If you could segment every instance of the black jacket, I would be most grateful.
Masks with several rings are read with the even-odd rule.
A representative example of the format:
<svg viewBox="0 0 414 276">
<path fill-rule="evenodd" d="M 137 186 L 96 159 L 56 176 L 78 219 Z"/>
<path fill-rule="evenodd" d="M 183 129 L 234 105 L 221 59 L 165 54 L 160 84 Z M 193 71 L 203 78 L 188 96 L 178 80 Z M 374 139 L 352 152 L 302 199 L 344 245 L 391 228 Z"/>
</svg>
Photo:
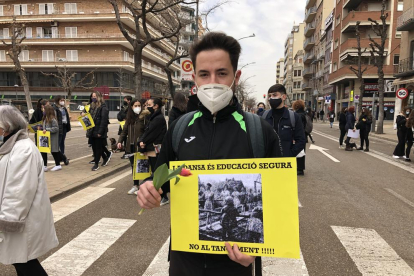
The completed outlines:
<svg viewBox="0 0 414 276">
<path fill-rule="evenodd" d="M 184 114 L 186 113 L 173 106 L 170 111 L 168 117 L 168 127 L 170 127 L 173 122 L 178 118 Z"/>
<path fill-rule="evenodd" d="M 347 121 L 346 116 L 346 114 L 341 112 L 339 116 L 339 126 L 341 127 L 345 127 Z"/>
<path fill-rule="evenodd" d="M 152 145 L 157 145 L 162 143 L 164 137 L 167 130 L 165 117 L 163 115 L 160 109 L 159 109 L 150 116 L 148 125 L 147 125 L 145 130 L 144 133 L 139 140 L 138 145 L 141 141 L 142 142 L 146 145 L 145 152 L 152 151 L 154 151 L 154 146 Z M 143 149 L 139 149 L 140 151 Z"/>
<path fill-rule="evenodd" d="M 128 109 L 128 105 L 124 105 L 120 108 L 122 109 L 118 112 L 117 117 L 118 121 L 121 122 L 125 120 L 126 120 L 127 113 Z M 118 135 L 120 135 L 122 130 L 122 128 L 120 125 L 119 128 Z"/>
<path fill-rule="evenodd" d="M 350 129 L 354 129 L 355 123 L 356 120 L 354 115 L 352 114 L 354 113 L 347 112 L 346 117 L 346 121 L 345 130 L 348 131 Z"/>
<path fill-rule="evenodd" d="M 194 111 L 199 110 L 199 106 L 200 102 L 197 96 L 198 95 L 192 95 L 188 97 L 187 108 L 187 112 L 190 112 Z"/>
<path fill-rule="evenodd" d="M 372 117 L 368 117 L 367 115 L 363 114 L 359 117 L 358 124 L 360 124 L 360 131 L 363 132 L 370 132 L 372 123 Z M 364 122 L 363 119 L 366 119 Z"/>
<path fill-rule="evenodd" d="M 95 126 L 95 127 L 89 130 L 88 130 L 87 134 L 90 135 L 87 137 L 94 138 L 99 138 L 106 139 L 107 137 L 108 128 L 109 120 L 109 111 L 105 103 L 102 103 L 100 107 L 97 108 L 96 112 L 92 110 L 90 110 L 90 114 L 94 114 L 93 119 Z M 100 137 L 97 137 L 99 133 Z"/>
<path fill-rule="evenodd" d="M 40 110 L 36 109 L 33 114 L 31 120 L 30 118 L 29 124 L 32 124 L 42 121 L 43 117 L 43 112 Z"/>
<path fill-rule="evenodd" d="M 170 161 L 181 160 L 240 159 L 253 158 L 253 151 L 248 134 L 242 127 L 240 123 L 243 120 L 241 107 L 234 96 L 233 100 L 234 104 L 226 107 L 218 112 L 214 122 L 213 114 L 203 106 L 199 104 L 199 112 L 194 115 L 195 120 L 185 130 L 181 138 L 177 154 L 173 152 L 172 141 L 173 131 L 178 119 L 173 123 L 167 133 L 163 141 L 161 151 L 157 160 L 156 168 L 165 163 L 168 165 Z M 227 255 L 203 254 L 183 252 L 175 252 L 183 258 L 202 267 L 225 267 L 228 269 L 241 266 L 235 262 L 231 261 Z M 282 155 L 280 146 L 277 134 L 273 130 L 265 121 L 261 119 L 265 147 L 266 157 L 281 157 Z M 168 184 L 164 184 L 162 188 L 165 192 L 169 190 Z M 185 138 L 194 137 L 190 142 L 186 142 Z"/>
<path fill-rule="evenodd" d="M 295 113 L 294 112 L 295 120 L 294 132 L 292 128 L 290 118 L 289 111 L 286 107 L 283 115 L 279 121 L 280 122 L 274 122 L 272 111 L 268 113 L 266 118 L 264 118 L 273 128 L 277 123 L 278 127 L 276 131 L 280 138 L 283 150 L 283 157 L 296 157 L 305 147 L 306 142 L 304 126 L 303 127 L 302 119 L 299 114 Z M 295 143 L 292 142 L 295 141 Z"/>
</svg>

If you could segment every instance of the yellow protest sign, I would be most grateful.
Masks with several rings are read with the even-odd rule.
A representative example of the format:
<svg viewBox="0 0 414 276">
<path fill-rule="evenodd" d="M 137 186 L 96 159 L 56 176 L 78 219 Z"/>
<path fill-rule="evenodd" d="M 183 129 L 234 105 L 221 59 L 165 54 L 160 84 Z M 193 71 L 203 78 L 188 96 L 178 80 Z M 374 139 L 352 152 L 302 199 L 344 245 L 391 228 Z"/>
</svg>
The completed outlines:
<svg viewBox="0 0 414 276">
<path fill-rule="evenodd" d="M 84 108 L 87 113 L 89 113 L 90 107 L 90 105 L 86 105 Z"/>
<path fill-rule="evenodd" d="M 43 131 L 39 131 L 41 130 L 37 131 L 37 146 L 40 152 L 47 153 L 51 153 L 51 141 L 50 132 L 48 131 L 45 132 L 47 133 L 43 133 Z"/>
<path fill-rule="evenodd" d="M 172 250 L 191 252 L 217 254 L 227 254 L 224 242 L 236 243 L 242 252 L 254 256 L 261 256 L 291 258 L 299 258 L 300 254 L 296 158 L 268 158 L 261 159 L 210 160 L 202 161 L 175 161 L 170 163 L 171 170 L 183 164 L 190 170 L 192 175 L 184 177 L 180 175 L 180 181 L 174 186 L 175 180 L 171 182 L 171 240 Z"/>
<path fill-rule="evenodd" d="M 34 133 L 36 133 L 38 131 L 38 127 L 40 127 L 40 129 L 43 129 L 43 121 L 39 121 L 39 122 L 31 124 L 28 125 L 28 128 L 29 132 Z"/>
<path fill-rule="evenodd" d="M 95 127 L 95 125 L 92 117 L 90 113 L 87 113 L 83 116 L 79 116 L 78 119 L 82 126 L 84 130 L 87 130 L 91 128 Z"/>
<path fill-rule="evenodd" d="M 119 122 L 122 129 L 124 129 L 124 128 L 126 121 L 123 121 Z"/>
<path fill-rule="evenodd" d="M 134 165 L 133 176 L 133 180 L 143 180 L 151 176 L 150 167 L 148 157 L 139 153 L 135 153 L 134 156 Z"/>
</svg>

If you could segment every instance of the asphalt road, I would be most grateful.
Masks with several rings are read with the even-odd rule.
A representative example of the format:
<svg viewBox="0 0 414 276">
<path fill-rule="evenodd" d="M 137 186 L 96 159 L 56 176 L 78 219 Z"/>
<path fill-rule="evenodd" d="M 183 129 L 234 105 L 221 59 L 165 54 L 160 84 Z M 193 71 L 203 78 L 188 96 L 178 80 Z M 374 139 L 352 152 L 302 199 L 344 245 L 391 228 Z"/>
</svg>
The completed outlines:
<svg viewBox="0 0 414 276">
<path fill-rule="evenodd" d="M 395 275 L 414 276 L 414 191 L 413 187 L 414 163 L 407 163 L 393 160 L 390 155 L 395 147 L 395 143 L 371 139 L 370 154 L 358 151 L 346 152 L 338 148 L 339 129 L 316 123 L 314 137 L 317 146 L 325 148 L 327 153 L 339 162 L 335 162 L 318 150 L 307 148 L 305 176 L 298 178 L 299 198 L 302 207 L 299 208 L 301 249 L 305 266 L 305 273 L 297 273 L 293 270 L 282 273 L 275 268 L 270 275 L 310 275 L 314 276 Z M 56 263 L 69 271 L 84 266 L 85 270 L 77 274 L 51 273 L 48 269 L 50 275 L 142 275 L 156 255 L 169 236 L 169 205 L 138 215 L 139 208 L 134 197 L 126 194 L 131 185 L 130 176 L 122 177 L 125 172 L 119 172 L 120 177 L 113 176 L 104 183 L 97 183 L 86 192 L 98 195 L 96 200 L 90 200 L 87 205 L 63 217 L 55 223 L 60 246 L 42 257 L 41 261 L 56 256 L 55 252 L 69 250 L 62 246 L 75 248 L 72 258 L 76 259 L 76 251 L 81 256 L 86 249 L 76 244 L 72 244 L 75 240 L 103 218 L 132 220 L 132 226 L 124 228 L 119 238 L 111 243 L 89 264 L 73 261 L 68 262 L 57 259 Z M 67 141 L 68 146 L 73 144 L 68 152 L 70 158 L 84 156 L 87 145 L 82 130 L 71 132 L 73 138 Z M 64 208 L 83 205 L 73 200 L 83 198 L 75 194 L 73 198 L 66 198 L 54 203 L 64 205 L 59 208 Z M 13 268 L 0 265 L 0 274 L 5 276 L 16 275 Z M 104 242 L 95 242 L 96 246 L 91 252 L 99 251 Z M 105 240 L 111 240 L 111 235 L 107 236 L 103 233 L 97 233 Z M 115 133 L 114 124 L 109 128 Z M 59 211 L 57 204 L 54 208 Z"/>
</svg>

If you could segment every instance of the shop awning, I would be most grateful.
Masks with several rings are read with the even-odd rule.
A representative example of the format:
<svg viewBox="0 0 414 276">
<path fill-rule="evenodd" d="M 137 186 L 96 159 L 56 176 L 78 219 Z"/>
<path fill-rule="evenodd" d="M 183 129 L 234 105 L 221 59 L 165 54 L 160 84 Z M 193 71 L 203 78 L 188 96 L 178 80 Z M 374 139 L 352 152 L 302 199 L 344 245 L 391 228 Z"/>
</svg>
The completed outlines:
<svg viewBox="0 0 414 276">
<path fill-rule="evenodd" d="M 393 83 L 394 86 L 404 84 L 413 83 L 414 85 L 414 76 L 410 77 L 404 78 L 399 78 L 394 80 Z"/>
</svg>

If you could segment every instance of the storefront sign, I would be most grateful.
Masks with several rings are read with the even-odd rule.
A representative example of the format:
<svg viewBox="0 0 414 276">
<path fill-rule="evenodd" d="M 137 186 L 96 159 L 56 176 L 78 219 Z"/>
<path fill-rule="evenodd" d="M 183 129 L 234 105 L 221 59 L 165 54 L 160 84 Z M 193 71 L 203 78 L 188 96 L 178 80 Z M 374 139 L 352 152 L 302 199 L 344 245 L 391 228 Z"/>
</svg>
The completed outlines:
<svg viewBox="0 0 414 276">
<path fill-rule="evenodd" d="M 384 108 L 385 106 L 389 107 L 393 107 L 395 106 L 395 102 L 390 101 L 386 101 L 385 103 L 384 101 Z M 362 106 L 372 106 L 372 101 L 364 101 L 362 104 Z M 376 103 L 376 106 L 379 106 L 379 103 Z"/>
<path fill-rule="evenodd" d="M 193 68 L 193 64 L 190 58 L 183 58 L 179 61 L 181 61 L 181 76 L 182 80 L 187 81 L 192 81 Z"/>
<path fill-rule="evenodd" d="M 354 92 L 352 89 L 350 92 L 350 102 L 353 102 L 354 100 Z"/>
</svg>

